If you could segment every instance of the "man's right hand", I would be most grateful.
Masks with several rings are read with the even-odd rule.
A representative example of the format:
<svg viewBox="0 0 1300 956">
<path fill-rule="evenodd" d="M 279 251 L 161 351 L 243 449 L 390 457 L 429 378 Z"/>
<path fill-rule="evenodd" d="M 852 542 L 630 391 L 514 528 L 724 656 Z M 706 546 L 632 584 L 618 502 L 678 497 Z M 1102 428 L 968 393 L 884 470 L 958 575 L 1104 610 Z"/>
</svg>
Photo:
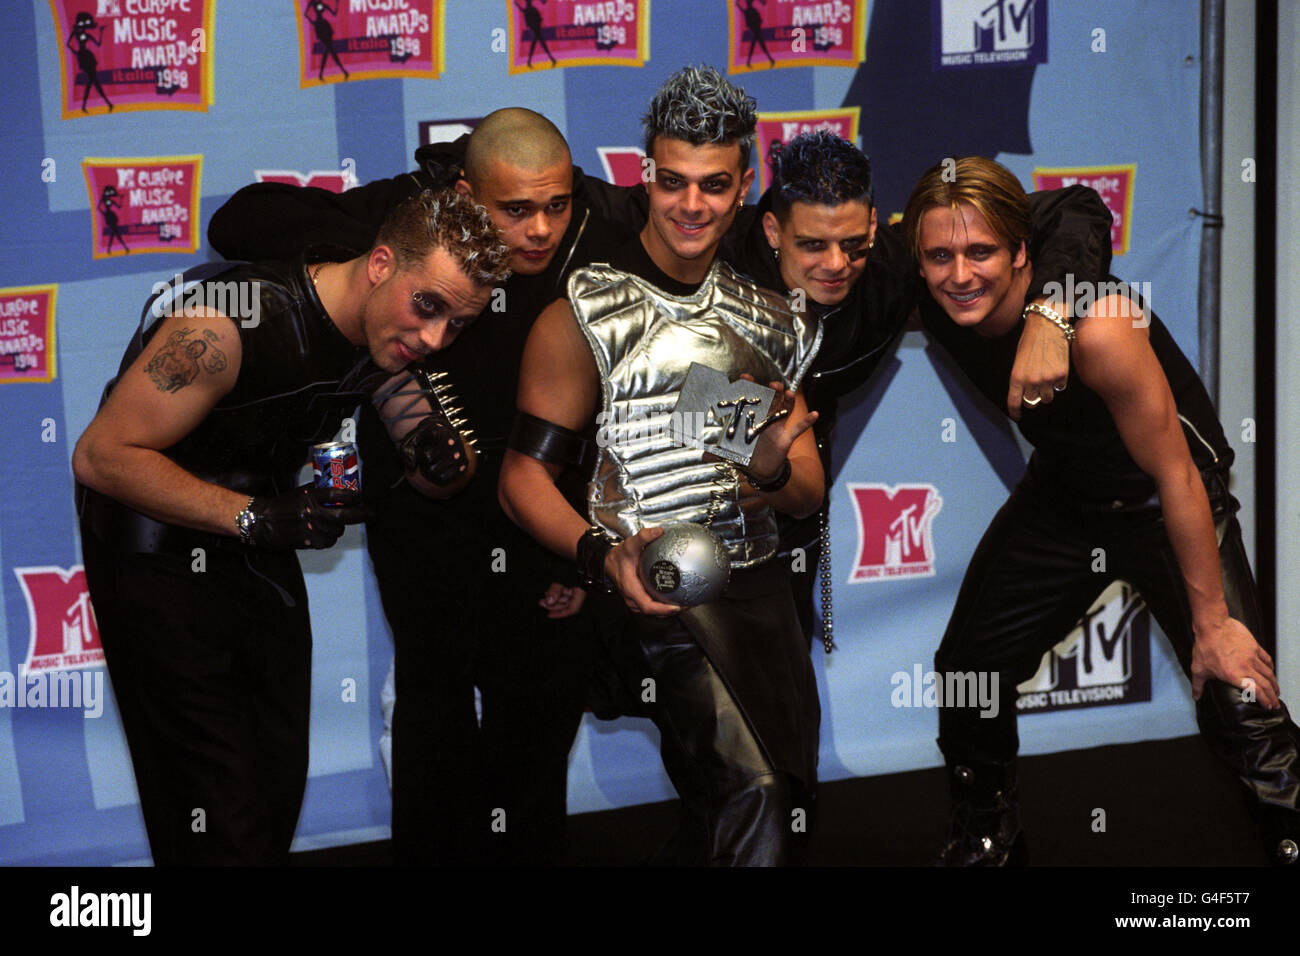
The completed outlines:
<svg viewBox="0 0 1300 956">
<path fill-rule="evenodd" d="M 1007 401 L 1008 412 L 1014 420 L 1020 421 L 1024 407 L 1032 408 L 1051 403 L 1057 393 L 1065 389 L 1069 381 L 1070 365 L 1070 346 L 1065 334 L 1054 324 L 1036 311 L 1027 311 L 1025 315 L 1025 325 L 1019 342 L 1010 380 Z M 1035 300 L 1050 306 L 1069 317 L 1068 305 L 1044 299 Z"/>
<path fill-rule="evenodd" d="M 1200 700 L 1207 679 L 1217 679 L 1239 690 L 1253 689 L 1259 703 L 1267 709 L 1275 710 L 1281 706 L 1280 692 L 1271 658 L 1244 624 L 1233 618 L 1227 617 L 1213 626 L 1194 626 L 1194 641 L 1191 668 L 1191 676 L 1194 698 Z"/>
<path fill-rule="evenodd" d="M 645 547 L 664 533 L 661 527 L 643 529 L 635 535 L 620 542 L 611 549 L 606 557 L 605 565 L 607 577 L 619 592 L 628 608 L 634 612 L 657 617 L 667 617 L 682 612 L 682 607 L 657 601 L 646 589 L 640 576 L 640 557 Z"/>
<path fill-rule="evenodd" d="M 363 522 L 367 516 L 359 498 L 354 503 L 326 506 L 319 501 L 312 485 L 304 485 L 292 491 L 275 497 L 255 497 L 250 507 L 253 517 L 249 542 L 256 547 L 278 550 L 289 550 L 301 548 L 322 549 L 332 546 L 344 532 L 346 525 Z"/>
</svg>

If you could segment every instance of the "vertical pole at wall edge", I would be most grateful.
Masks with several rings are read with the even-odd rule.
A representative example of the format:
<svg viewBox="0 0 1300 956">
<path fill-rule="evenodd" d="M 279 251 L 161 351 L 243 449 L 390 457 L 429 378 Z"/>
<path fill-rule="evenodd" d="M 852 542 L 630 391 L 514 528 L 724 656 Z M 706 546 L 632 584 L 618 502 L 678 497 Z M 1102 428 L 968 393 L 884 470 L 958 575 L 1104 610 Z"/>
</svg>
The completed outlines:
<svg viewBox="0 0 1300 956">
<path fill-rule="evenodd" d="M 1277 243 L 1278 157 L 1279 7 L 1277 0 L 1257 0 L 1255 53 L 1256 89 L 1255 277 L 1255 300 L 1256 540 L 1255 572 L 1267 633 L 1277 634 L 1277 606 L 1278 437 L 1277 392 Z"/>
<path fill-rule="evenodd" d="M 1202 0 L 1201 15 L 1200 148 L 1203 192 L 1198 294 L 1198 346 L 1200 376 L 1215 407 L 1219 407 L 1219 370 L 1222 201 L 1224 11 L 1224 0 Z"/>
</svg>

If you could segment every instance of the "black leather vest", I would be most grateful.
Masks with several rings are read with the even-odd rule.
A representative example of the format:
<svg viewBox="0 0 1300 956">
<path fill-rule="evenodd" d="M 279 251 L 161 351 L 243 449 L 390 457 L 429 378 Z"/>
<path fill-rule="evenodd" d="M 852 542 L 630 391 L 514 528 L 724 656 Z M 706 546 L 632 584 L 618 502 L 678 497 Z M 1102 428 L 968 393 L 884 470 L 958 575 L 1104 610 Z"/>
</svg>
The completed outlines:
<svg viewBox="0 0 1300 956">
<path fill-rule="evenodd" d="M 364 349 L 351 345 L 329 318 L 316 295 L 303 261 L 291 264 L 209 263 L 188 271 L 161 295 L 180 294 L 180 307 L 194 295 L 190 282 L 204 282 L 205 292 L 218 283 L 236 283 L 225 287 L 226 301 L 240 304 L 226 313 L 245 316 L 236 322 L 243 356 L 235 386 L 193 431 L 162 453 L 199 478 L 246 495 L 275 495 L 294 489 L 312 444 L 331 439 L 343 420 L 389 376 L 373 365 Z M 78 485 L 78 509 L 86 529 L 126 550 L 186 554 L 194 544 L 239 548 L 239 540 L 158 522 L 125 505 Z M 118 377 L 143 353 L 157 330 L 162 306 L 157 294 L 146 304 L 144 316 L 121 361 Z M 105 400 L 118 378 L 104 388 Z"/>
<path fill-rule="evenodd" d="M 203 277 L 208 289 L 219 283 L 245 283 L 242 301 L 248 306 L 252 291 L 256 293 L 257 313 L 237 323 L 243 357 L 235 386 L 190 434 L 162 453 L 201 479 L 250 495 L 274 495 L 293 489 L 312 444 L 331 439 L 342 423 L 386 376 L 370 362 L 365 351 L 349 343 L 323 310 L 302 262 L 294 263 L 235 264 L 217 274 Z M 147 305 L 145 315 L 121 362 L 119 377 L 147 346 L 158 326 Z"/>
</svg>

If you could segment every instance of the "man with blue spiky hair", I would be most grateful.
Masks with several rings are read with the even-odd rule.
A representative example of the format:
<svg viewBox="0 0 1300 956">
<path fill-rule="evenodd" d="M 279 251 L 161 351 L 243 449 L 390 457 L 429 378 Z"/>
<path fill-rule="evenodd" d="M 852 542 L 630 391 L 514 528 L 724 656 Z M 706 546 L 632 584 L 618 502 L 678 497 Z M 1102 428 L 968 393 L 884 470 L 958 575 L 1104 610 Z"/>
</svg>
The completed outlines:
<svg viewBox="0 0 1300 956">
<path fill-rule="evenodd" d="M 678 839 L 676 861 L 717 865 L 779 865 L 789 861 L 800 809 L 806 817 L 815 776 L 819 714 L 815 683 L 790 592 L 787 565 L 774 561 L 778 540 L 775 512 L 808 515 L 821 505 L 824 478 L 799 384 L 817 349 L 818 327 L 715 257 L 753 179 L 749 163 L 756 123 L 755 102 L 709 66 L 675 72 L 660 88 L 645 119 L 647 151 L 656 173 L 647 186 L 650 216 L 637 238 L 614 251 L 608 263 L 577 271 L 569 281 L 568 298 L 548 306 L 532 328 L 521 368 L 518 423 L 501 474 L 502 507 L 537 540 L 576 563 L 591 582 L 614 593 L 596 609 L 610 622 L 605 629 L 661 733 L 661 755 L 686 809 Z M 599 410 L 624 423 L 626 410 L 668 418 L 692 362 L 712 366 L 733 381 L 746 374 L 777 389 L 777 421 L 762 432 L 746 470 L 674 445 L 666 429 L 646 440 L 604 442 L 588 496 L 588 515 L 578 514 L 554 485 L 570 447 Z M 637 575 L 640 554 L 669 520 L 706 523 L 724 540 L 731 563 L 731 583 L 719 600 L 683 610 L 653 598 Z"/>
<path fill-rule="evenodd" d="M 806 401 L 820 415 L 814 429 L 825 472 L 830 476 L 830 440 L 839 401 L 865 383 L 884 359 L 924 290 L 898 227 L 878 228 L 871 162 L 857 147 L 827 130 L 794 136 L 775 156 L 772 185 L 755 207 L 746 207 L 750 221 L 731 231 L 719 254 L 764 286 L 804 297 L 807 311 L 822 324 L 822 343 L 803 383 Z M 1106 268 L 1109 260 L 1111 215 L 1098 195 L 1084 186 L 1032 194 L 1030 198 L 1034 230 L 1030 243 L 1038 262 L 1030 294 L 1044 304 L 1043 291 L 1054 281 L 1064 284 L 1067 270 Z M 1069 378 L 1069 355 L 1066 339 L 1059 328 L 1039 314 L 1029 314 L 1005 395 L 1008 412 L 1017 419 L 1023 408 L 1050 402 Z M 800 520 L 781 516 L 782 557 L 793 565 L 795 597 L 802 624 L 811 640 L 814 579 L 821 573 L 822 639 L 829 651 L 832 642 L 827 507 L 818 514 Z M 795 562 L 795 549 L 802 549 L 802 561 Z"/>
</svg>

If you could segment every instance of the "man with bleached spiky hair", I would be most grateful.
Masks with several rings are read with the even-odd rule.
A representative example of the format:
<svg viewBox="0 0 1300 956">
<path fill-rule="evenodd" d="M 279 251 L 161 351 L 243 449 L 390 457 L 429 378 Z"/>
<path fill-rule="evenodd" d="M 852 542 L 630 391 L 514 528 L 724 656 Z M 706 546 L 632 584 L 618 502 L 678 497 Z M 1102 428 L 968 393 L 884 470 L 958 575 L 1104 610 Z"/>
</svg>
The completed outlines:
<svg viewBox="0 0 1300 956">
<path fill-rule="evenodd" d="M 809 430 L 815 419 L 796 390 L 818 346 L 818 332 L 777 295 L 761 289 L 715 257 L 753 179 L 749 163 L 756 124 L 755 101 L 710 67 L 687 67 L 670 76 L 656 95 L 645 118 L 647 155 L 653 161 L 648 220 L 636 239 L 614 250 L 608 263 L 577 271 L 568 282 L 568 297 L 549 306 L 532 327 L 521 368 L 518 422 L 502 469 L 501 496 L 506 512 L 541 543 L 578 564 L 588 581 L 614 595 L 594 602 L 628 685 L 635 688 L 659 728 L 664 765 L 685 804 L 677 862 L 719 865 L 778 865 L 790 861 L 795 821 L 810 813 L 820 719 L 815 683 L 792 600 L 786 566 L 772 560 L 777 548 L 776 510 L 805 516 L 822 503 L 823 471 Z M 686 452 L 663 432 L 644 442 L 603 442 L 585 516 L 577 513 L 554 484 L 568 460 L 564 452 L 600 410 L 623 422 L 629 409 L 665 418 L 674 407 L 692 361 L 708 365 L 735 381 L 745 374 L 776 389 L 773 423 L 762 431 L 746 469 Z M 686 609 L 657 600 L 637 576 L 641 550 L 663 534 L 660 525 L 684 520 L 709 525 L 727 547 L 731 582 L 718 600 Z"/>
</svg>

